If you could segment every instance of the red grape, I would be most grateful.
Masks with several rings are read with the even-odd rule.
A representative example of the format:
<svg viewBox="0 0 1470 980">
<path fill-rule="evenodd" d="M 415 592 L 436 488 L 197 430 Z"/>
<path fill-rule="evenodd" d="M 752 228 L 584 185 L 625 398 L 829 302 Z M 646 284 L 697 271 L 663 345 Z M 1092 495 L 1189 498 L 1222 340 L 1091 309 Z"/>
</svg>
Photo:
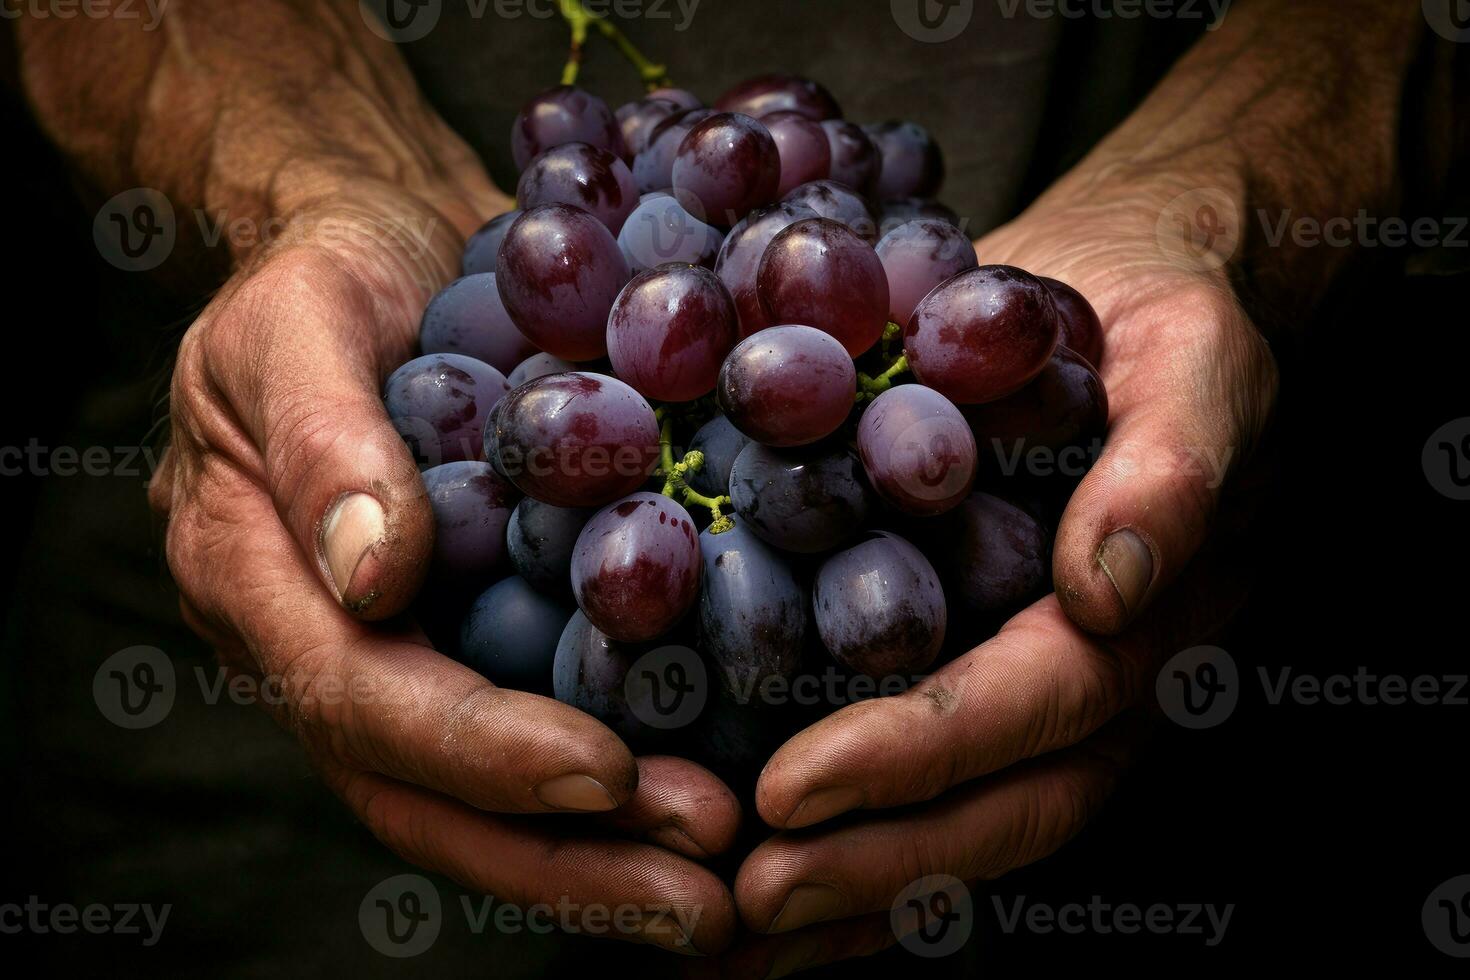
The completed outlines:
<svg viewBox="0 0 1470 980">
<path fill-rule="evenodd" d="M 917 305 L 934 288 L 957 274 L 979 267 L 976 252 L 969 238 L 951 224 L 933 219 L 919 219 L 899 226 L 888 233 L 877 245 L 876 252 L 884 268 L 890 291 L 890 320 L 902 326 L 907 326 Z"/>
<path fill-rule="evenodd" d="M 1059 344 L 1070 349 L 1083 357 L 1095 368 L 1100 368 L 1103 354 L 1103 335 L 1099 317 L 1089 301 L 1078 291 L 1062 281 L 1045 277 L 1039 277 L 1049 290 L 1056 306 L 1059 319 Z"/>
<path fill-rule="evenodd" d="M 462 460 L 479 459 L 484 448 L 479 434 L 487 418 L 509 388 L 503 375 L 497 369 L 473 358 L 449 352 L 419 356 L 396 369 L 385 382 L 383 397 L 386 411 L 423 469 Z"/>
<path fill-rule="evenodd" d="M 770 242 L 781 230 L 798 221 L 817 216 L 816 212 L 804 207 L 784 203 L 752 212 L 732 229 L 722 245 L 714 269 L 730 292 L 735 302 L 740 322 L 740 337 L 747 337 L 772 324 L 760 304 L 757 287 L 759 263 Z"/>
<path fill-rule="evenodd" d="M 830 179 L 844 184 L 865 195 L 870 195 L 876 187 L 882 164 L 882 159 L 877 149 L 862 128 L 853 123 L 839 119 L 829 119 L 820 123 L 828 139 L 831 153 Z"/>
<path fill-rule="evenodd" d="M 819 216 L 837 221 L 845 225 L 871 245 L 878 241 L 877 226 L 871 211 L 862 196 L 850 187 L 833 180 L 816 180 L 801 185 L 795 188 L 783 198 L 783 202 L 809 208 Z"/>
<path fill-rule="evenodd" d="M 682 506 L 666 496 L 641 491 L 608 506 L 591 518 L 578 537 L 571 563 L 572 587 L 578 606 L 591 623 L 612 639 L 627 642 L 648 641 L 666 632 L 688 611 L 697 597 L 701 568 L 700 548 L 694 523 Z"/>
<path fill-rule="evenodd" d="M 914 545 L 889 532 L 874 532 L 868 539 L 827 559 L 817 574 L 813 594 L 817 630 L 828 651 L 842 664 L 875 678 L 922 670 L 932 663 L 943 644 L 947 623 L 947 611 L 943 591 L 933 566 Z"/>
<path fill-rule="evenodd" d="M 776 199 L 781 175 L 781 162 L 776 143 L 763 125 L 750 117 L 736 113 L 717 113 L 696 124 L 684 137 L 675 156 L 672 172 L 672 186 L 682 205 L 694 215 L 718 226 L 729 227 L 755 208 L 771 203 Z"/>
<path fill-rule="evenodd" d="M 835 432 L 852 412 L 857 374 L 850 356 L 834 337 L 808 326 L 788 325 L 767 328 L 737 345 L 719 370 L 718 401 L 730 422 L 745 435 L 768 446 L 788 447 L 811 444 Z"/>
<path fill-rule="evenodd" d="M 638 275 L 626 286 L 613 306 L 607 325 L 607 349 L 615 373 L 646 398 L 683 403 L 712 392 L 723 360 L 737 339 L 738 322 L 733 300 L 714 272 L 696 266 L 669 264 Z"/>
<path fill-rule="evenodd" d="M 780 180 L 777 193 L 782 196 L 802 184 L 827 177 L 831 167 L 831 149 L 821 125 L 799 113 L 788 111 L 773 112 L 761 119 L 761 123 L 766 126 L 778 149 L 780 164 Z"/>
<path fill-rule="evenodd" d="M 942 185 L 945 174 L 944 161 L 939 147 L 925 128 L 915 123 L 891 121 L 865 127 L 866 132 L 881 154 L 883 162 L 877 185 L 877 197 L 883 201 L 907 198 L 933 198 Z"/>
<path fill-rule="evenodd" d="M 632 171 L 638 191 L 645 194 L 672 188 L 672 171 L 676 155 L 685 135 L 700 122 L 715 114 L 713 110 L 691 109 L 673 115 L 654 126 L 647 135 L 646 146 L 635 156 Z"/>
<path fill-rule="evenodd" d="M 670 99 L 650 96 L 622 105 L 616 112 L 627 153 L 633 157 L 644 150 L 651 132 L 660 122 L 689 108 L 681 105 Z"/>
<path fill-rule="evenodd" d="M 1026 386 L 1006 397 L 984 404 L 965 406 L 964 414 L 977 438 L 985 448 L 994 450 L 1001 459 L 1016 459 L 1018 454 L 1034 447 L 1056 452 L 1070 446 L 1077 446 L 1105 432 L 1108 419 L 1108 400 L 1104 386 L 1095 369 L 1082 355 L 1059 345 L 1042 371 Z"/>
<path fill-rule="evenodd" d="M 823 86 L 810 80 L 787 74 L 769 74 L 745 80 L 725 92 L 715 103 L 716 109 L 743 113 L 758 118 L 777 111 L 795 111 L 817 122 L 827 119 L 841 118 L 842 112 L 835 99 Z"/>
<path fill-rule="evenodd" d="M 758 293 L 765 315 L 771 323 L 805 324 L 821 329 L 837 338 L 854 358 L 874 345 L 886 326 L 889 307 L 889 291 L 883 268 L 874 250 L 845 225 L 829 219 L 817 218 L 796 222 L 775 235 L 761 260 L 757 277 Z"/>
<path fill-rule="evenodd" d="M 615 237 L 638 203 L 638 196 L 631 173 L 625 163 L 614 155 L 585 143 L 566 143 L 546 151 L 534 159 L 522 173 L 517 188 L 517 200 L 521 209 L 526 210 L 545 204 L 565 204 L 579 207 L 595 216 Z"/>
<path fill-rule="evenodd" d="M 636 273 L 667 263 L 674 262 L 713 267 L 724 237 L 719 230 L 689 214 L 672 195 L 654 192 L 646 195 L 624 225 L 618 236 L 618 243 L 632 271 Z"/>
<path fill-rule="evenodd" d="M 857 444 L 864 468 L 875 491 L 896 508 L 907 513 L 928 516 L 950 510 L 963 500 L 973 485 L 977 465 L 976 444 L 965 418 L 954 404 L 934 390 L 921 385 L 911 384 L 894 387 L 879 395 L 863 414 L 858 427 Z"/>
<path fill-rule="evenodd" d="M 585 142 L 620 157 L 626 154 L 619 125 L 611 110 L 603 100 L 581 89 L 564 85 L 545 90 L 523 106 L 512 127 L 511 138 L 513 160 L 518 170 L 524 169 L 535 157 L 549 149 L 570 142 Z"/>
</svg>

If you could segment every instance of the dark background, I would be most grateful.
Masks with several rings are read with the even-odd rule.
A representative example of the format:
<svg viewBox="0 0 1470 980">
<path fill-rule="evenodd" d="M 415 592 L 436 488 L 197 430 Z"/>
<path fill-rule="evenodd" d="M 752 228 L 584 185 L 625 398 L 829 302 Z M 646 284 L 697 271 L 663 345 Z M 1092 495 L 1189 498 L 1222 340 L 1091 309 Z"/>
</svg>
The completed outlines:
<svg viewBox="0 0 1470 980">
<path fill-rule="evenodd" d="M 1146 975 L 1222 975 L 1265 964 L 1317 969 L 1395 967 L 1411 975 L 1463 975 L 1463 965 L 1434 951 L 1420 926 L 1421 904 L 1441 881 L 1470 871 L 1464 814 L 1466 706 L 1268 705 L 1254 668 L 1290 665 L 1296 673 L 1465 674 L 1466 508 L 1433 490 L 1420 463 L 1424 442 L 1443 422 L 1466 415 L 1466 248 L 1424 257 L 1381 251 L 1297 342 L 1282 345 L 1283 399 L 1273 442 L 1275 484 L 1256 530 L 1253 600 L 1220 642 L 1249 677 L 1240 707 L 1226 724 L 1201 734 L 1165 727 L 1105 811 L 1060 854 L 993 884 L 1003 901 L 1236 904 L 1225 942 L 1208 949 L 1200 936 L 1002 934 L 986 893 L 977 895 L 977 934 L 964 954 L 932 965 L 900 950 L 829 975 L 989 973 L 1118 967 Z M 452 972 L 521 977 L 574 968 L 663 972 L 669 962 L 632 947 L 564 937 L 472 935 L 453 913 L 432 951 L 412 961 L 387 960 L 368 947 L 357 928 L 358 901 L 374 883 L 408 868 L 383 850 L 316 781 L 291 739 L 254 708 L 202 701 L 192 671 L 212 671 L 212 655 L 180 625 L 141 471 L 132 476 L 1 476 L 4 670 L 0 670 L 0 752 L 7 764 L 2 903 L 36 895 L 49 903 L 172 903 L 162 942 L 144 950 L 135 936 L 0 936 L 0 950 L 26 944 L 58 972 L 413 975 Z M 3 106 L 11 233 L 3 237 L 9 302 L 0 408 L 0 446 L 157 447 L 172 346 L 198 304 L 103 263 L 91 241 L 92 214 L 12 93 Z M 704 96 L 759 69 L 790 68 L 825 80 L 858 119 L 917 114 L 965 161 L 1011 152 L 1026 162 L 1017 187 L 966 189 L 962 168 L 946 195 L 982 226 L 1004 218 L 1104 133 L 1195 34 L 1183 25 L 1058 23 L 1052 72 L 1030 96 L 1035 138 L 1015 148 L 987 148 L 970 89 L 943 71 L 896 81 L 821 35 L 834 4 L 813 4 L 809 24 L 717 23 L 723 45 L 629 31 Z M 423 41 L 408 53 L 441 111 L 482 149 L 504 187 L 505 134 L 515 105 L 558 74 L 564 39 L 553 21 L 533 41 L 453 75 L 464 54 Z M 160 647 L 175 661 L 181 693 L 166 722 L 129 733 L 106 722 L 91 699 L 92 675 L 107 655 L 137 643 Z M 635 93 L 630 77 L 603 48 L 584 79 L 615 103 Z M 460 889 L 439 879 L 445 902 L 456 907 Z M 455 100 L 457 84 L 489 96 Z"/>
</svg>

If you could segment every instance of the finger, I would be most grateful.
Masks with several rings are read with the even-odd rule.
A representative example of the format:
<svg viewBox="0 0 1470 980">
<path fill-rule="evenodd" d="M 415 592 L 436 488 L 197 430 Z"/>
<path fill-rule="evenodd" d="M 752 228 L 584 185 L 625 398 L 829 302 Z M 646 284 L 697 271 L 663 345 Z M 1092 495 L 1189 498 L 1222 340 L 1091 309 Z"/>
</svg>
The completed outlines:
<svg viewBox="0 0 1470 980">
<path fill-rule="evenodd" d="M 541 825 L 491 816 L 431 793 L 371 774 L 339 773 L 328 777 L 345 801 L 380 841 L 413 863 L 445 874 L 466 887 L 520 907 L 547 906 L 534 921 L 653 945 L 684 954 L 710 954 L 725 948 L 735 931 L 735 908 L 728 890 L 715 875 L 691 861 L 658 847 L 623 840 L 570 837 Z"/>
<path fill-rule="evenodd" d="M 776 935 L 746 934 L 721 956 L 690 962 L 681 974 L 692 980 L 714 980 L 721 977 L 742 980 L 750 977 L 777 978 L 836 962 L 873 955 L 897 943 L 889 915 L 885 912 L 828 923 L 821 923 L 794 933 Z"/>
<path fill-rule="evenodd" d="M 669 756 L 646 756 L 638 759 L 638 784 L 633 797 L 621 807 L 598 818 L 599 824 L 623 833 L 637 836 L 696 860 L 706 860 L 725 851 L 733 845 L 740 821 L 740 805 L 733 792 L 710 771 L 691 761 Z"/>
<path fill-rule="evenodd" d="M 1105 730 L 1083 745 L 1038 762 L 1015 768 L 910 811 L 875 817 L 821 833 L 780 833 L 758 847 L 741 867 L 734 890 L 744 921 L 755 931 L 783 933 L 812 924 L 888 909 L 902 890 L 924 876 L 945 874 L 964 881 L 992 878 L 1052 853 L 1081 829 L 1113 787 L 1125 757 L 1142 734 L 1142 724 L 1129 719 Z"/>
<path fill-rule="evenodd" d="M 1161 590 L 1181 573 L 1206 537 L 1227 477 L 1259 438 L 1276 396 L 1276 368 L 1269 348 L 1231 296 L 1211 288 L 1191 287 L 1133 313 L 1149 323 L 1128 322 L 1122 336 L 1147 336 L 1149 352 L 1141 355 L 1125 346 L 1117 364 L 1109 364 L 1108 382 L 1112 416 L 1105 450 L 1072 497 L 1057 533 L 1053 564 L 1055 588 L 1068 617 L 1090 632 L 1114 636 L 1141 613 Z"/>
<path fill-rule="evenodd" d="M 274 693 L 265 704 L 317 754 L 350 768 L 374 771 L 451 795 L 481 809 L 511 812 L 611 810 L 632 798 L 639 775 L 632 755 L 614 733 L 588 715 L 551 699 L 495 687 L 480 675 L 424 646 L 357 621 L 323 592 L 261 490 L 220 457 L 210 455 L 193 478 L 196 484 L 168 527 L 168 560 L 190 602 L 240 636 Z"/>
<path fill-rule="evenodd" d="M 382 406 L 379 387 L 382 370 L 408 359 L 414 328 L 405 309 L 377 300 L 374 292 L 325 253 L 295 248 L 266 261 L 197 332 L 200 350 L 181 351 L 181 384 L 192 380 L 186 365 L 199 361 L 207 383 L 220 393 L 229 410 L 222 419 L 205 421 L 225 430 L 237 422 L 240 432 L 206 432 L 199 444 L 234 448 L 238 465 L 258 474 L 303 554 L 309 557 L 330 593 L 362 618 L 381 619 L 405 609 L 423 580 L 433 543 L 432 511 L 412 456 Z"/>
<path fill-rule="evenodd" d="M 791 829 L 807 827 L 852 809 L 892 807 L 932 799 L 948 789 L 1026 759 L 1065 748 L 1091 735 L 1122 711 L 1150 699 L 1160 662 L 1213 632 L 1237 610 L 1248 589 L 1247 545 L 1238 552 L 1219 548 L 1176 583 L 1169 596 L 1120 637 L 1105 641 L 1083 632 L 1061 613 L 1055 595 L 1042 599 L 1009 621 L 995 637 L 950 663 L 902 695 L 850 704 L 791 738 L 767 763 L 756 789 L 757 809 L 769 825 Z"/>
</svg>

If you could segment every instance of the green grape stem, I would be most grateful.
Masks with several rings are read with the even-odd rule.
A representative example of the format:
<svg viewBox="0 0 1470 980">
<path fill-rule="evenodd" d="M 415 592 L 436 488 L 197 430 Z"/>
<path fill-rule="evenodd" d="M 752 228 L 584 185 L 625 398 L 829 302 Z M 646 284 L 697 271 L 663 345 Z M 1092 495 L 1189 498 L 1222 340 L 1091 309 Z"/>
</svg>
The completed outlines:
<svg viewBox="0 0 1470 980">
<path fill-rule="evenodd" d="M 909 367 L 906 355 L 900 351 L 898 356 L 890 361 L 884 370 L 876 376 L 869 376 L 863 373 L 858 374 L 858 390 L 854 401 L 860 402 L 872 400 L 893 386 L 894 379 L 908 371 Z M 891 338 L 888 331 L 897 331 L 897 325 L 890 323 L 884 335 L 885 349 Z"/>
<path fill-rule="evenodd" d="M 575 84 L 582 60 L 583 48 L 590 27 L 594 28 L 607 40 L 632 64 L 649 90 L 671 85 L 666 66 L 651 61 L 626 37 L 620 29 L 603 15 L 588 10 L 581 0 L 559 0 L 559 10 L 571 29 L 572 37 L 570 54 L 562 76 L 562 85 Z"/>
<path fill-rule="evenodd" d="M 731 505 L 731 498 L 727 495 L 710 497 L 698 492 L 687 484 L 686 475 L 702 468 L 705 461 L 704 454 L 698 450 L 688 451 L 678 463 L 673 460 L 672 443 L 673 419 L 664 419 L 660 431 L 660 464 L 659 474 L 664 476 L 663 495 L 680 500 L 686 508 L 698 506 L 709 510 L 713 519 L 710 529 L 713 534 L 724 533 L 734 527 L 733 519 L 723 513 L 722 507 Z"/>
</svg>

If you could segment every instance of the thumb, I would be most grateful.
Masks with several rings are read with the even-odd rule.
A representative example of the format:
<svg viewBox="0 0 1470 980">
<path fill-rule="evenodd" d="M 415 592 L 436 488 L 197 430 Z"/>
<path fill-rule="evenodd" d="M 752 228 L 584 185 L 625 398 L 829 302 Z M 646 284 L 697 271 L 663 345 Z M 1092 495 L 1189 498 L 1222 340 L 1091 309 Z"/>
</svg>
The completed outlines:
<svg viewBox="0 0 1470 980">
<path fill-rule="evenodd" d="M 386 413 L 379 394 L 382 374 L 408 357 L 414 341 L 413 301 L 385 302 L 382 292 L 349 272 L 329 253 L 303 248 L 274 255 L 234 292 L 210 336 L 220 348 L 204 354 L 256 451 L 260 477 L 283 522 L 330 592 L 349 610 L 366 619 L 382 619 L 402 611 L 412 601 L 426 574 L 435 535 L 432 511 L 412 454 Z"/>
<path fill-rule="evenodd" d="M 1053 564 L 1056 593 L 1068 617 L 1089 632 L 1111 636 L 1123 630 L 1188 563 L 1208 535 L 1227 478 L 1260 437 L 1276 397 L 1276 365 L 1267 345 L 1231 295 L 1214 289 L 1200 289 L 1136 311 L 1113 329 L 1121 348 L 1116 369 L 1109 371 L 1110 429 L 1104 451 L 1070 500 L 1057 533 Z"/>
</svg>

